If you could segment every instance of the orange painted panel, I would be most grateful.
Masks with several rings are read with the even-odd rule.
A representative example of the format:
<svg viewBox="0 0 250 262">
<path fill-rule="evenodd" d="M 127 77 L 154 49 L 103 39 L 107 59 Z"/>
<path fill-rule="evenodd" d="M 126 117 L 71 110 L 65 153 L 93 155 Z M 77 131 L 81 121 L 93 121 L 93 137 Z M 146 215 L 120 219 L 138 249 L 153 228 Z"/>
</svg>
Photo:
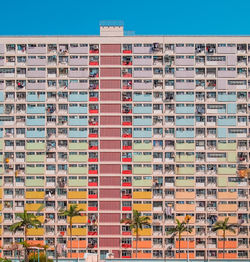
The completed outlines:
<svg viewBox="0 0 250 262">
<path fill-rule="evenodd" d="M 175 194 L 175 198 L 180 199 L 194 199 L 195 197 L 195 192 L 176 192 Z"/>
<path fill-rule="evenodd" d="M 233 248 L 237 248 L 237 241 L 225 241 L 225 248 L 228 249 Z M 218 243 L 217 248 L 222 249 L 223 249 L 223 241 L 218 241 Z"/>
<path fill-rule="evenodd" d="M 78 258 L 79 257 L 80 258 L 84 258 L 84 253 L 72 253 L 72 258 Z M 70 251 L 67 255 L 68 258 L 71 258 L 71 256 Z"/>
<path fill-rule="evenodd" d="M 152 247 L 152 243 L 149 239 L 148 241 L 138 241 L 138 248 L 151 248 Z M 133 241 L 133 248 L 136 248 L 136 241 Z"/>
<path fill-rule="evenodd" d="M 152 257 L 152 253 L 146 253 L 138 252 L 137 257 L 137 259 L 151 259 Z M 133 253 L 132 256 L 132 258 L 136 258 L 136 253 Z"/>
<path fill-rule="evenodd" d="M 187 253 L 181 253 L 179 257 L 179 255 L 177 252 L 175 256 L 177 258 L 183 259 L 187 259 Z M 189 253 L 189 257 L 190 259 L 194 259 L 195 258 L 195 254 L 193 253 Z"/>
<path fill-rule="evenodd" d="M 72 248 L 79 248 L 77 247 L 82 248 L 86 248 L 87 244 L 86 240 L 79 240 L 79 242 L 78 244 L 78 240 L 72 240 Z M 67 248 L 70 248 L 70 241 L 67 241 Z"/>
<path fill-rule="evenodd" d="M 28 244 L 33 245 L 44 245 L 44 241 L 42 240 L 28 240 L 28 242 L 27 240 Z"/>
<path fill-rule="evenodd" d="M 227 259 L 236 259 L 237 257 L 237 253 L 225 253 L 225 254 L 224 258 Z M 218 253 L 218 257 L 216 258 L 223 259 L 223 253 Z"/>
<path fill-rule="evenodd" d="M 185 220 L 185 216 L 176 216 L 176 220 L 177 219 L 181 222 L 183 222 Z M 189 222 L 189 224 L 194 224 L 195 222 L 195 218 L 196 217 L 192 216 Z"/>
<path fill-rule="evenodd" d="M 188 248 L 188 244 L 190 249 L 194 249 L 195 247 L 195 242 L 193 241 L 189 241 L 189 244 L 188 241 L 181 240 L 180 243 L 180 248 L 186 248 L 184 249 Z M 179 248 L 179 241 L 176 241 L 176 248 Z"/>
</svg>

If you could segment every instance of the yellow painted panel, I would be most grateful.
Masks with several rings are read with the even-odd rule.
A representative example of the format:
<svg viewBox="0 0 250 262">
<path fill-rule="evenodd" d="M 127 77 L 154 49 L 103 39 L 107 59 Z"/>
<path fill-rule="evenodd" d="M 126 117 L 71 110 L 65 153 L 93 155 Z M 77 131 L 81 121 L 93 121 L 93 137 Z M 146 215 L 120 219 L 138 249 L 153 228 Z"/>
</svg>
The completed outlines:
<svg viewBox="0 0 250 262">
<path fill-rule="evenodd" d="M 85 228 L 72 228 L 72 235 L 75 236 L 79 236 L 86 235 L 87 231 L 87 229 Z M 70 231 L 68 227 L 67 231 L 67 235 L 70 236 Z"/>
<path fill-rule="evenodd" d="M 87 204 L 77 204 L 78 211 L 79 210 L 81 209 L 85 211 L 87 210 Z M 69 204 L 67 208 L 71 207 L 70 206 Z"/>
<path fill-rule="evenodd" d="M 133 198 L 136 199 L 151 199 L 152 197 L 152 192 L 133 192 Z"/>
<path fill-rule="evenodd" d="M 150 228 L 145 228 L 142 230 L 139 229 L 139 236 L 151 236 L 152 234 L 152 229 Z M 134 231 L 133 234 L 134 235 L 136 235 Z"/>
<path fill-rule="evenodd" d="M 45 196 L 45 192 L 36 192 L 38 191 L 31 192 L 29 191 L 25 193 L 25 197 L 28 199 L 43 199 Z"/>
<path fill-rule="evenodd" d="M 43 236 L 44 234 L 44 228 L 39 228 L 37 229 L 33 228 L 29 228 L 27 231 L 27 235 L 30 236 Z"/>
<path fill-rule="evenodd" d="M 38 204 L 35 203 L 31 204 L 26 204 L 25 209 L 27 211 L 37 211 L 39 208 L 40 210 L 40 208 L 42 204 Z"/>
<path fill-rule="evenodd" d="M 68 199 L 86 199 L 87 197 L 87 192 L 85 191 L 69 191 L 68 194 Z"/>
<path fill-rule="evenodd" d="M 133 210 L 142 211 L 151 211 L 152 209 L 152 204 L 133 204 Z"/>
<path fill-rule="evenodd" d="M 76 216 L 78 217 L 73 217 L 72 219 L 72 223 L 75 224 L 83 224 L 87 223 L 87 216 Z M 69 218 L 67 218 L 67 223 L 69 223 Z"/>
</svg>

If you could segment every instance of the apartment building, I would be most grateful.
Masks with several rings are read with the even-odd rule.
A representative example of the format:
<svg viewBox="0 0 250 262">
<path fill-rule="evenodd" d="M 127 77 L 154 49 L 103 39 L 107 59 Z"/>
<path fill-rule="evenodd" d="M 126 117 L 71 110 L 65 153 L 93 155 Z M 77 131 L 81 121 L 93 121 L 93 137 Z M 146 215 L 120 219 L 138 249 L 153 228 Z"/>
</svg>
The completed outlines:
<svg viewBox="0 0 250 262">
<path fill-rule="evenodd" d="M 128 226 L 120 223 L 121 218 L 130 218 L 133 208 L 150 217 L 152 224 L 141 231 L 138 258 L 186 258 L 189 253 L 189 258 L 222 258 L 223 237 L 221 232 L 215 233 L 210 230 L 214 222 L 229 217 L 229 222 L 241 224 L 235 234 L 227 232 L 225 258 L 250 259 L 249 245 L 250 237 L 249 187 L 248 180 L 250 132 L 250 79 L 250 37 L 212 36 L 123 36 L 123 26 L 101 26 L 100 36 L 78 36 L 0 37 L 0 126 L 1 238 L 2 256 L 14 257 L 14 251 L 10 250 L 11 243 L 22 240 L 23 232 L 12 233 L 9 228 L 16 220 L 15 214 L 26 210 L 37 215 L 44 224 L 41 228 L 28 230 L 28 240 L 30 244 L 48 244 L 51 248 L 48 255 L 55 256 L 55 248 L 61 257 L 69 257 L 69 235 L 67 219 L 59 214 L 59 210 L 75 203 L 85 211 L 73 220 L 73 258 L 82 258 L 86 252 L 98 253 L 102 259 L 109 253 L 113 253 L 115 258 L 135 258 L 135 237 Z M 190 226 L 193 233 L 184 234 L 180 243 L 165 233 L 173 226 L 177 217 L 181 222 L 187 214 L 191 216 Z"/>
</svg>

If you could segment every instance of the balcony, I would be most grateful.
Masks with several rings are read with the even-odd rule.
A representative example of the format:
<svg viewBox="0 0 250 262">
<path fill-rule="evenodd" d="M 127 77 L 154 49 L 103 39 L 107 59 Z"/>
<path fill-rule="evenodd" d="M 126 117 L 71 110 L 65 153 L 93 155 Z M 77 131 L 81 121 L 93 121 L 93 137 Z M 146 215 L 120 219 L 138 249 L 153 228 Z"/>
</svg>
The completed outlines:
<svg viewBox="0 0 250 262">
<path fill-rule="evenodd" d="M 86 141 L 85 143 L 69 143 L 69 150 L 86 150 L 88 149 L 88 145 Z"/>
</svg>

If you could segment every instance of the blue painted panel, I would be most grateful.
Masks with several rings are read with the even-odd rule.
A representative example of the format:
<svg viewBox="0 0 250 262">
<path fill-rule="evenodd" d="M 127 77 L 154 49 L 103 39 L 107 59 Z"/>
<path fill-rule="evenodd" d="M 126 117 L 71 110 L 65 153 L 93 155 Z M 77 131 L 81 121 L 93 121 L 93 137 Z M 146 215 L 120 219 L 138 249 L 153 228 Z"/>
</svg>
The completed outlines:
<svg viewBox="0 0 250 262">
<path fill-rule="evenodd" d="M 3 114 L 4 112 L 4 106 L 2 105 L 0 105 L 0 114 Z"/>
<path fill-rule="evenodd" d="M 136 126 L 152 126 L 152 119 L 133 119 L 133 125 Z"/>
<path fill-rule="evenodd" d="M 27 129 L 26 136 L 28 138 L 45 138 L 45 131 L 36 131 L 38 130 L 32 131 L 28 131 Z"/>
<path fill-rule="evenodd" d="M 237 112 L 237 104 L 235 103 L 231 104 L 228 104 L 227 107 L 227 113 L 230 114 L 236 114 Z"/>
<path fill-rule="evenodd" d="M 37 94 L 28 94 L 26 99 L 28 103 L 29 102 L 45 102 L 45 94 L 42 94 L 38 96 Z"/>
<path fill-rule="evenodd" d="M 138 114 L 152 114 L 152 106 L 150 107 L 134 107 L 133 109 L 133 113 Z"/>
<path fill-rule="evenodd" d="M 83 107 L 77 106 L 79 107 L 69 107 L 69 114 L 87 114 L 88 110 L 88 109 L 87 107 Z"/>
<path fill-rule="evenodd" d="M 77 131 L 79 130 L 75 131 L 69 130 L 69 138 L 86 138 L 87 136 L 87 131 Z"/>
<path fill-rule="evenodd" d="M 44 126 L 45 124 L 45 119 L 26 119 L 26 125 L 29 126 Z"/>
<path fill-rule="evenodd" d="M 176 119 L 176 125 L 179 126 L 194 126 L 194 119 Z"/>
<path fill-rule="evenodd" d="M 233 94 L 218 94 L 218 96 L 217 100 L 220 102 L 236 102 L 237 98 L 235 93 L 235 95 Z"/>
<path fill-rule="evenodd" d="M 134 94 L 133 97 L 133 101 L 136 102 L 152 102 L 152 96 L 151 94 L 149 95 L 143 94 L 137 95 L 139 94 Z"/>
<path fill-rule="evenodd" d="M 194 131 L 178 131 L 177 129 L 176 134 L 176 138 L 194 138 L 195 134 Z"/>
<path fill-rule="evenodd" d="M 69 97 L 69 102 L 86 102 L 88 101 L 88 97 L 87 94 L 70 94 Z"/>
<path fill-rule="evenodd" d="M 4 102 L 4 92 L 1 91 L 0 94 L 0 102 Z"/>
<path fill-rule="evenodd" d="M 3 130 L 0 130 L 0 136 L 2 139 L 3 135 Z"/>
<path fill-rule="evenodd" d="M 217 124 L 219 126 L 236 126 L 236 119 L 231 119 L 231 118 L 229 119 L 218 119 Z"/>
<path fill-rule="evenodd" d="M 217 134 L 218 138 L 226 138 L 227 136 L 227 128 L 217 128 Z"/>
<path fill-rule="evenodd" d="M 27 107 L 26 113 L 29 114 L 45 114 L 45 107 Z"/>
<path fill-rule="evenodd" d="M 152 136 L 152 131 L 145 131 L 141 130 L 143 131 L 133 131 L 133 137 L 136 138 L 151 138 Z"/>
<path fill-rule="evenodd" d="M 188 107 L 184 106 L 186 107 L 176 107 L 176 113 L 178 114 L 182 113 L 180 114 L 194 114 L 195 110 L 194 107 Z"/>
<path fill-rule="evenodd" d="M 176 102 L 194 102 L 194 94 L 188 94 L 178 95 L 177 93 L 176 98 Z"/>
<path fill-rule="evenodd" d="M 81 119 L 75 118 L 77 119 L 72 119 L 70 118 L 68 122 L 68 125 L 71 126 L 86 126 L 88 125 L 88 121 L 87 117 L 86 119 Z"/>
</svg>

